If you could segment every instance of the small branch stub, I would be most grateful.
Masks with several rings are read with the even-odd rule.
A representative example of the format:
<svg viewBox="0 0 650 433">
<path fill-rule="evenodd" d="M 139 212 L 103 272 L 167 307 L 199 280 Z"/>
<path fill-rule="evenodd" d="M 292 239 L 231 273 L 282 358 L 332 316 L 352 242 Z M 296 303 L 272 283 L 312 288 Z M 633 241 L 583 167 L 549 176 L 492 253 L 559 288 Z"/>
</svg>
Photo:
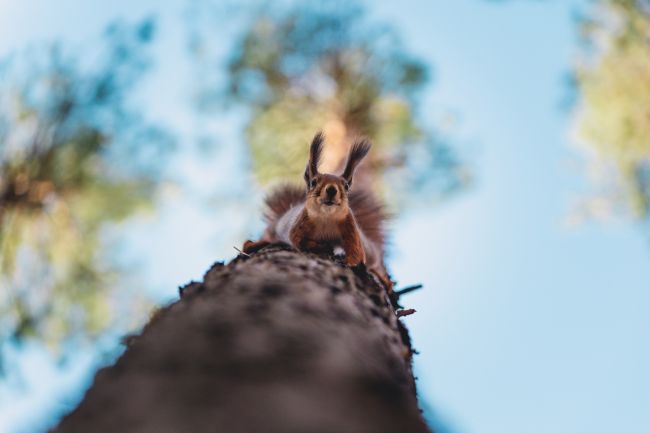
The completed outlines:
<svg viewBox="0 0 650 433">
<path fill-rule="evenodd" d="M 414 309 L 404 309 L 396 311 L 396 314 L 398 318 L 408 316 L 413 314 L 417 311 Z"/>
</svg>

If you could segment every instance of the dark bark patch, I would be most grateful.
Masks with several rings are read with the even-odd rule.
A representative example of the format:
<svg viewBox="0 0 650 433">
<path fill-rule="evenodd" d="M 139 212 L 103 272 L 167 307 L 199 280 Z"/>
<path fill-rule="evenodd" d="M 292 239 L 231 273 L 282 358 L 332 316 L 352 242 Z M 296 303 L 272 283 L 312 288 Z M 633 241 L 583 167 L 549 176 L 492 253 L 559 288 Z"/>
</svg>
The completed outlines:
<svg viewBox="0 0 650 433">
<path fill-rule="evenodd" d="M 385 401 L 389 406 L 400 410 L 406 405 L 406 401 L 399 385 L 393 380 L 389 378 L 384 378 L 373 376 L 360 377 L 358 384 L 363 390 Z"/>
<path fill-rule="evenodd" d="M 367 296 L 369 297 L 369 299 L 377 306 L 382 306 L 382 297 L 377 294 L 371 294 Z"/>
<path fill-rule="evenodd" d="M 337 295 L 341 293 L 342 291 L 343 290 L 338 287 L 333 285 L 330 285 L 329 287 L 330 289 L 330 291 L 333 295 Z"/>
<path fill-rule="evenodd" d="M 262 288 L 261 292 L 266 296 L 273 298 L 279 297 L 285 293 L 285 289 L 283 286 L 276 284 L 267 284 Z"/>
</svg>

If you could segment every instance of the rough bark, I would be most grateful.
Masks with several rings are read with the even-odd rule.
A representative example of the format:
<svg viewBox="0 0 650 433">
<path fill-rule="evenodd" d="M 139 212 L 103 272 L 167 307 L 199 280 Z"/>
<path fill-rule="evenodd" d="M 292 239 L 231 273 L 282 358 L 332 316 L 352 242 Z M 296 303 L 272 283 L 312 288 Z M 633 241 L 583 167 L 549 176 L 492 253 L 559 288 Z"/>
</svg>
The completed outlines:
<svg viewBox="0 0 650 433">
<path fill-rule="evenodd" d="M 106 432 L 317 433 L 376 433 L 429 432 L 418 408 L 411 366 L 412 351 L 406 330 L 397 317 L 394 306 L 382 287 L 362 269 L 353 270 L 330 260 L 271 246 L 250 257 L 241 255 L 226 266 L 218 262 L 206 273 L 203 282 L 185 285 L 178 301 L 160 311 L 138 336 L 129 339 L 127 350 L 114 365 L 100 370 L 81 404 L 55 428 L 56 432 Z"/>
</svg>

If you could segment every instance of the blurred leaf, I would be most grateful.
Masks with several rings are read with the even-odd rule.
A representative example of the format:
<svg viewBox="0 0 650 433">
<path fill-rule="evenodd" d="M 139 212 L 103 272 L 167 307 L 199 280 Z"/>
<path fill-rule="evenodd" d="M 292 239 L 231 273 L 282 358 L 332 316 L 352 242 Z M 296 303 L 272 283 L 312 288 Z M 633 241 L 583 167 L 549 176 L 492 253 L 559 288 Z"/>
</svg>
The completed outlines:
<svg viewBox="0 0 650 433">
<path fill-rule="evenodd" d="M 136 210 L 151 205 L 163 158 L 170 146 L 170 140 L 163 131 L 151 125 L 129 108 L 128 97 L 149 64 L 145 47 L 154 35 L 154 22 L 148 20 L 136 26 L 114 23 L 106 32 L 105 47 L 89 61 L 84 57 L 76 57 L 67 53 L 58 45 L 1 61 L 0 78 L 0 330 L 0 342 L 36 339 L 56 350 L 69 339 L 86 340 L 96 338 L 112 326 L 131 320 L 121 314 L 118 272 L 106 260 L 104 236 L 107 227 L 128 217 Z"/>
</svg>

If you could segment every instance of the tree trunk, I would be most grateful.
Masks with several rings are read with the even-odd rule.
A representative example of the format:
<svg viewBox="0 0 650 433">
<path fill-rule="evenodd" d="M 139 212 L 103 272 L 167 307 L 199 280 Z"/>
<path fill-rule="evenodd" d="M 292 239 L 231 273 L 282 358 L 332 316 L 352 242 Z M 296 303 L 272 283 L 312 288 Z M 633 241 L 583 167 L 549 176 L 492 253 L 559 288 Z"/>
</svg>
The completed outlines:
<svg viewBox="0 0 650 433">
<path fill-rule="evenodd" d="M 418 408 L 411 366 L 411 349 L 407 331 L 397 318 L 394 306 L 383 288 L 364 270 L 353 270 L 330 260 L 276 246 L 266 248 L 251 257 L 241 255 L 227 265 L 218 262 L 207 272 L 202 283 L 191 283 L 181 289 L 181 299 L 157 313 L 140 335 L 129 339 L 127 350 L 114 365 L 100 370 L 81 404 L 55 428 L 55 432 L 250 433 L 407 433 L 429 432 Z"/>
</svg>

